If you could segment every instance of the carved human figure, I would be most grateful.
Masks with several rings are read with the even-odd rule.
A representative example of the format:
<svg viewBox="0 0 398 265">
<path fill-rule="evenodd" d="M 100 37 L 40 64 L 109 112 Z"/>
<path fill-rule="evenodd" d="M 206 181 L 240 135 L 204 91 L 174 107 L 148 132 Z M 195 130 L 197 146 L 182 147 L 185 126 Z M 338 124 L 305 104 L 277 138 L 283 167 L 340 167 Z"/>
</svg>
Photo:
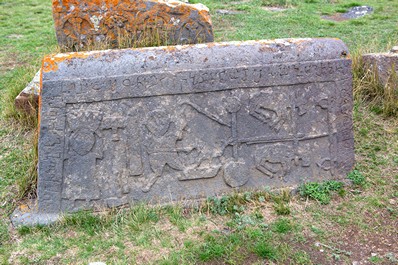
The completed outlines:
<svg viewBox="0 0 398 265">
<path fill-rule="evenodd" d="M 176 144 L 177 141 L 181 139 L 181 130 L 177 127 L 176 123 L 172 121 L 170 116 L 165 110 L 154 110 L 148 114 L 144 128 L 145 140 L 144 146 L 148 157 L 149 167 L 151 172 L 145 172 L 147 180 L 142 188 L 142 192 L 148 192 L 162 174 L 165 166 L 167 165 L 176 170 L 181 171 L 180 174 L 184 174 L 182 171 L 184 167 L 178 155 L 178 151 Z"/>
<path fill-rule="evenodd" d="M 97 159 L 102 159 L 102 141 L 98 134 L 97 129 L 101 121 L 101 117 L 99 113 L 92 112 L 81 115 L 71 115 L 69 120 L 70 132 L 68 148 L 64 157 L 65 161 L 64 165 L 65 171 L 63 197 L 72 201 L 79 200 L 85 200 L 87 201 L 100 199 L 100 193 L 96 177 L 97 169 L 96 165 Z"/>
</svg>

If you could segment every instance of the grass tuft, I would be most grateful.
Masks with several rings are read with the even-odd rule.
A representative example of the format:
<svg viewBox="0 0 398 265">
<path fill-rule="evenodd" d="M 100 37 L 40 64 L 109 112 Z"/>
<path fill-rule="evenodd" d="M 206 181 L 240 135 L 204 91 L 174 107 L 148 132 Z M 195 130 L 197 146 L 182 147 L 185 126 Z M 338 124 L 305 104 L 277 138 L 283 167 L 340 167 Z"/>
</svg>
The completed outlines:
<svg viewBox="0 0 398 265">
<path fill-rule="evenodd" d="M 290 197 L 290 193 L 287 189 L 283 190 L 278 194 L 276 194 L 273 196 L 273 200 L 274 202 L 273 207 L 275 211 L 278 215 L 288 215 L 291 213 L 289 205 Z"/>
<path fill-rule="evenodd" d="M 366 183 L 366 178 L 362 173 L 357 170 L 353 170 L 353 171 L 349 173 L 347 177 L 351 180 L 354 185 L 359 186 L 364 186 Z"/>
<path fill-rule="evenodd" d="M 201 211 L 205 213 L 210 213 L 220 215 L 224 215 L 238 213 L 245 211 L 245 205 L 250 204 L 260 204 L 271 200 L 273 195 L 267 191 L 257 191 L 255 192 L 235 193 L 231 195 L 226 195 L 219 197 L 209 197 L 201 208 Z"/>
<path fill-rule="evenodd" d="M 289 232 L 293 229 L 293 226 L 290 220 L 286 218 L 279 218 L 279 219 L 275 221 L 272 225 L 272 230 L 277 233 L 285 234 Z"/>
<path fill-rule="evenodd" d="M 223 244 L 217 239 L 213 236 L 208 236 L 205 243 L 201 246 L 199 254 L 199 259 L 202 261 L 208 261 L 213 259 L 222 257 L 226 251 L 225 245 Z"/>
<path fill-rule="evenodd" d="M 10 238 L 10 233 L 9 235 L 8 227 L 4 221 L 3 223 L 0 219 L 0 248 L 2 248 L 3 244 L 3 243 L 7 242 Z"/>
<path fill-rule="evenodd" d="M 350 2 L 352 3 L 344 4 L 341 6 L 345 8 L 350 8 L 360 6 L 362 6 L 362 4 L 357 2 Z"/>
<path fill-rule="evenodd" d="M 316 200 L 320 202 L 322 204 L 329 204 L 329 203 L 331 199 L 332 192 L 336 191 L 342 194 L 341 190 L 343 190 L 343 183 L 341 182 L 335 181 L 331 180 L 333 181 L 328 181 L 320 183 L 315 182 L 311 182 L 303 184 L 299 187 L 299 191 L 301 196 Z"/>
<path fill-rule="evenodd" d="M 254 247 L 254 252 L 260 257 L 269 260 L 276 260 L 277 254 L 277 250 L 274 246 L 267 242 L 263 242 L 259 241 L 261 242 L 257 242 Z"/>
<path fill-rule="evenodd" d="M 374 112 L 388 116 L 398 116 L 398 78 L 394 70 L 389 78 L 388 82 L 383 86 L 380 81 L 377 69 L 365 69 L 362 57 L 363 51 L 360 51 L 353 54 L 352 63 L 353 61 L 353 74 L 354 80 L 353 92 L 356 100 L 367 103 Z"/>
</svg>

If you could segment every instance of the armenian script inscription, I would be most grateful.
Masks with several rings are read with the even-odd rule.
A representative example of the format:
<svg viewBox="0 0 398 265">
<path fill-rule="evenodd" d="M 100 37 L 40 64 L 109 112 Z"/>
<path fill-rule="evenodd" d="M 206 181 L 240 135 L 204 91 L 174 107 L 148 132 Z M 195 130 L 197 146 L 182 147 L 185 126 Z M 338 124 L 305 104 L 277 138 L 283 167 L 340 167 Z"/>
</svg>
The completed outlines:
<svg viewBox="0 0 398 265">
<path fill-rule="evenodd" d="M 277 187 L 310 181 L 342 178 L 353 168 L 354 158 L 351 112 L 352 100 L 351 61 L 346 58 L 347 50 L 342 41 L 326 39 L 305 39 L 215 44 L 210 46 L 203 45 L 108 51 L 62 55 L 46 58 L 43 63 L 43 81 L 39 149 L 39 209 L 48 212 L 71 211 L 84 208 L 117 206 L 143 200 L 167 201 L 216 195 L 237 188 Z"/>
</svg>

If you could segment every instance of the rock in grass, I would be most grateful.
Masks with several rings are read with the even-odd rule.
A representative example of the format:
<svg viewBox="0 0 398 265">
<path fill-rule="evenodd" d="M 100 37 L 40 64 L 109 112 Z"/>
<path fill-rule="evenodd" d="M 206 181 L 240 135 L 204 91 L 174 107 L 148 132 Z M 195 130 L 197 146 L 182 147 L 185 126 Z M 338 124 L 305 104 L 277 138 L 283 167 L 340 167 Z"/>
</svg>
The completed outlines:
<svg viewBox="0 0 398 265">
<path fill-rule="evenodd" d="M 222 9 L 218 9 L 220 10 L 216 10 L 217 15 L 218 14 L 225 15 L 234 15 L 241 14 L 245 13 L 242 11 L 232 10 Z"/>
<path fill-rule="evenodd" d="M 35 114 L 37 113 L 39 97 L 40 87 L 40 80 L 41 70 L 39 70 L 36 74 L 33 79 L 20 93 L 15 99 L 15 105 L 16 109 L 17 109 L 24 112 L 28 114 Z"/>
<path fill-rule="evenodd" d="M 334 21 L 338 21 L 336 22 L 354 19 L 357 19 L 373 13 L 373 8 L 369 6 L 357 6 L 350 8 L 347 12 L 343 13 L 339 13 L 332 15 L 325 15 L 321 17 L 324 19 Z"/>
<path fill-rule="evenodd" d="M 346 12 L 341 15 L 341 16 L 346 19 L 355 19 L 360 18 L 369 14 L 372 14 L 373 12 L 373 8 L 369 6 L 356 6 L 351 8 Z"/>
<path fill-rule="evenodd" d="M 362 56 L 363 62 L 363 67 L 368 71 L 375 71 L 378 79 L 381 85 L 385 86 L 389 85 L 393 87 L 397 90 L 398 88 L 398 53 L 392 49 L 390 53 L 378 53 L 366 54 Z"/>
<path fill-rule="evenodd" d="M 85 46 L 91 46 L 134 47 L 200 43 L 213 41 L 213 31 L 208 8 L 201 4 L 190 4 L 172 0 L 123 0 L 117 1 L 107 0 L 103 1 L 53 0 L 53 14 L 58 42 L 61 47 L 68 49 L 74 48 L 79 49 Z"/>
<path fill-rule="evenodd" d="M 392 47 L 393 48 L 389 51 L 392 53 L 398 53 L 398 46 L 396 46 Z"/>
</svg>

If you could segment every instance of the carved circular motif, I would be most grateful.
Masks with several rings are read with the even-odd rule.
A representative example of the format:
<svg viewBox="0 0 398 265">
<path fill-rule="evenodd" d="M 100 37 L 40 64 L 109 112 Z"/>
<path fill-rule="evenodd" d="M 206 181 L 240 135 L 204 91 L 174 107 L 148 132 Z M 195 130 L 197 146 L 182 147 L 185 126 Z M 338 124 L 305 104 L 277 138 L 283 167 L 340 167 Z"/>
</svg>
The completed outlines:
<svg viewBox="0 0 398 265">
<path fill-rule="evenodd" d="M 250 173 L 244 161 L 229 161 L 224 167 L 224 179 L 227 184 L 231 187 L 233 188 L 240 187 L 246 184 L 249 179 L 250 175 Z"/>
<path fill-rule="evenodd" d="M 71 148 L 78 154 L 82 156 L 83 156 L 89 153 L 92 149 L 95 143 L 95 137 L 93 132 L 88 129 L 79 129 L 72 134 L 70 142 Z"/>
<path fill-rule="evenodd" d="M 240 100 L 236 97 L 228 97 L 223 100 L 223 101 L 226 105 L 226 108 L 228 112 L 235 113 L 239 111 L 241 107 L 241 105 Z"/>
<path fill-rule="evenodd" d="M 163 110 L 154 110 L 148 114 L 147 123 L 146 121 L 146 126 L 150 132 L 154 134 L 154 135 L 161 136 L 165 134 L 169 128 L 169 126 L 171 121 L 169 116 L 167 112 Z"/>
</svg>

